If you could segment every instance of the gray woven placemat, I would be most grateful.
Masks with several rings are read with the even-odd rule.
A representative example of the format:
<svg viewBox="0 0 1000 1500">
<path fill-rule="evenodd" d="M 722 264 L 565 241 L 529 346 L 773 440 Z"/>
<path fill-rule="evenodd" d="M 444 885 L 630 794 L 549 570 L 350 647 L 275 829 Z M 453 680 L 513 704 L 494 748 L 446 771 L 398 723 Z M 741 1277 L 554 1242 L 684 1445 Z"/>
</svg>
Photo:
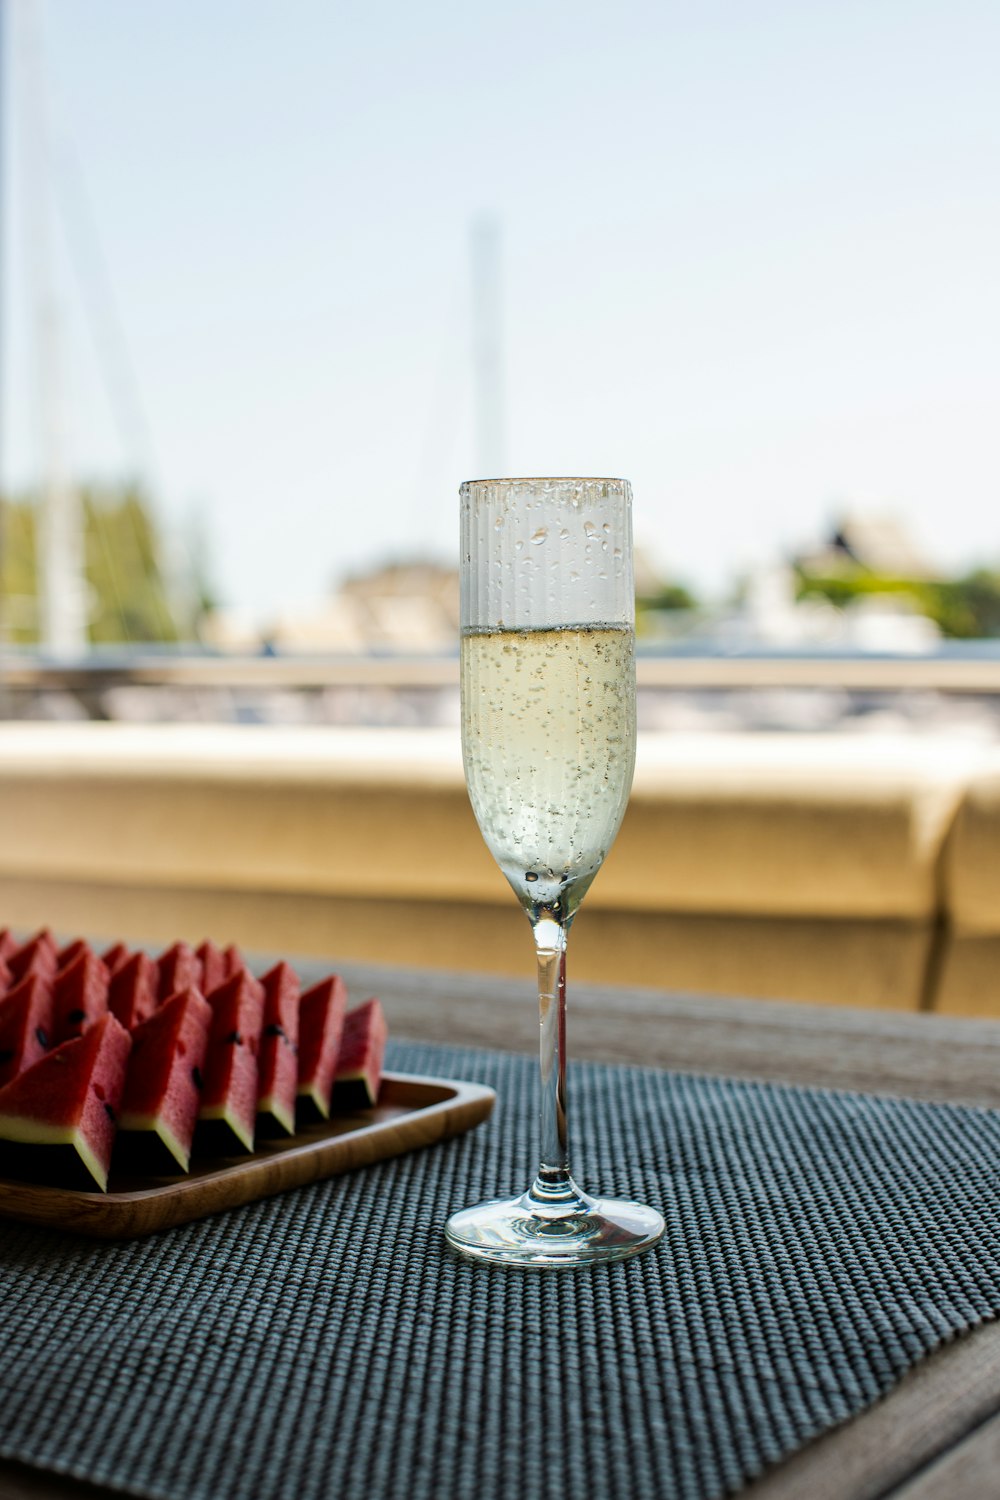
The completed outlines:
<svg viewBox="0 0 1000 1500">
<path fill-rule="evenodd" d="M 390 1060 L 398 1070 L 480 1079 L 500 1091 L 492 1122 L 439 1147 L 129 1245 L 100 1245 L 7 1224 L 0 1231 L 0 1453 L 131 1492 L 180 1500 L 438 1500 L 552 1500 L 597 1489 L 614 1500 L 701 1500 L 736 1492 L 765 1467 L 872 1402 L 933 1347 L 1000 1311 L 1000 1113 L 580 1064 L 571 1073 L 571 1111 L 581 1181 L 594 1192 L 631 1193 L 664 1209 L 668 1235 L 658 1251 L 634 1261 L 575 1273 L 506 1272 L 453 1259 L 440 1235 L 448 1211 L 494 1193 L 522 1190 L 534 1163 L 536 1065 L 524 1058 L 397 1044 Z"/>
</svg>

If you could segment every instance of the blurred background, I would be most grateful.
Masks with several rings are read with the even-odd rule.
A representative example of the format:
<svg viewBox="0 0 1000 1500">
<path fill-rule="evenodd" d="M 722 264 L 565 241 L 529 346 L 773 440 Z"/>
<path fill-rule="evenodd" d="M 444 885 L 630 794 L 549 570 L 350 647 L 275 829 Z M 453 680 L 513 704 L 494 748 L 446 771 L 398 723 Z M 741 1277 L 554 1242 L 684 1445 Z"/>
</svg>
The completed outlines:
<svg viewBox="0 0 1000 1500">
<path fill-rule="evenodd" d="M 139 870 L 151 889 L 128 919 L 138 936 L 193 934 L 463 966 L 514 965 L 507 926 L 520 920 L 471 823 L 457 758 L 457 485 L 482 474 L 623 474 L 633 481 L 637 554 L 640 754 L 635 796 L 666 821 L 643 842 L 632 814 L 589 905 L 612 913 L 577 950 L 596 977 L 858 1003 L 1000 1011 L 1000 893 L 984 875 L 1000 863 L 1000 616 L 1000 197 L 1000 9 L 990 0 L 787 0 L 474 5 L 333 0 L 0 0 L 0 730 L 1 895 L 13 917 L 119 933 Z M 273 779 L 306 756 L 342 789 L 392 764 L 402 804 L 376 794 L 341 886 L 329 856 L 260 860 L 258 908 L 198 905 L 197 892 L 243 882 L 263 843 L 293 839 L 291 817 L 259 794 L 214 831 L 213 859 L 248 819 L 238 874 L 195 855 L 149 869 L 187 816 L 201 850 L 209 802 L 154 818 L 158 776 L 241 774 Z M 150 822 L 133 864 L 100 865 L 102 818 L 122 829 L 121 801 L 86 803 L 83 763 L 100 782 L 144 766 L 150 779 L 129 815 Z M 389 834 L 446 774 L 458 800 L 435 829 L 441 872 Z M 433 927 L 483 861 L 473 947 Z M 251 739 L 163 737 L 184 727 L 245 730 Z M 392 923 L 374 912 L 390 869 L 398 886 Z M 281 880 L 301 899 L 283 926 L 274 915 Z M 266 735 L 310 728 L 341 739 L 279 740 Z M 642 908 L 651 924 L 627 933 L 612 921 Z M 496 941 L 483 943 L 483 902 L 497 912 Z M 96 722 L 161 738 L 98 737 Z M 847 982 L 845 922 L 861 943 Z"/>
<path fill-rule="evenodd" d="M 482 473 L 626 473 L 635 487 L 642 646 L 654 653 L 970 656 L 1000 633 L 1000 447 L 997 443 L 1000 227 L 998 196 L 1000 13 L 986 0 L 675 5 L 654 3 L 469 6 L 213 0 L 140 7 L 123 0 L 3 0 L 2 639 L 9 657 L 127 669 L 130 653 L 454 654 L 456 486 Z M 448 711 L 435 689 L 365 702 L 355 679 L 349 695 L 199 696 L 13 694 L 8 713 L 128 715 L 435 719 Z M 646 704 L 646 723 L 733 722 L 741 704 L 720 689 L 706 698 Z M 849 698 L 779 705 L 772 689 L 766 716 L 831 724 L 852 716 Z"/>
</svg>

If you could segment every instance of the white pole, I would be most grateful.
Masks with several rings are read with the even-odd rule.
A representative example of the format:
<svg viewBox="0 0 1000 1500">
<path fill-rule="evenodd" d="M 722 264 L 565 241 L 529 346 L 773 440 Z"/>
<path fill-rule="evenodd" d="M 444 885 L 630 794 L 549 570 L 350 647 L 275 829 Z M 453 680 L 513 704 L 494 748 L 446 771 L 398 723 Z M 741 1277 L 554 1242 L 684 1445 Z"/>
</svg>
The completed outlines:
<svg viewBox="0 0 1000 1500">
<path fill-rule="evenodd" d="M 473 328 L 473 351 L 476 424 L 476 460 L 479 476 L 485 478 L 501 477 L 505 471 L 505 451 L 501 289 L 501 239 L 499 221 L 484 214 L 474 222 L 472 230 Z"/>
<path fill-rule="evenodd" d="M 87 649 L 83 520 L 80 502 L 71 482 L 67 462 L 67 433 L 61 315 L 54 287 L 50 226 L 51 156 L 42 51 L 41 18 L 38 0 L 21 0 L 23 167 L 28 270 L 35 313 L 41 504 L 38 518 L 37 555 L 41 644 L 51 654 L 64 658 L 82 655 Z"/>
</svg>

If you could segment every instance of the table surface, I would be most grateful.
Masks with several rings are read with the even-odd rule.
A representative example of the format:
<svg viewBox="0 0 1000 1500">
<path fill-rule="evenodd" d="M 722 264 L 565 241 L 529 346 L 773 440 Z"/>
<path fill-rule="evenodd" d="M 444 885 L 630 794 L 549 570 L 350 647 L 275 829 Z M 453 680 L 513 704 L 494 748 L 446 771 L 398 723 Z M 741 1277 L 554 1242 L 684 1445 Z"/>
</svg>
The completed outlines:
<svg viewBox="0 0 1000 1500">
<path fill-rule="evenodd" d="M 1000 1108 L 1000 1022 L 676 995 L 645 989 L 573 985 L 570 981 L 568 1057 L 676 1069 L 682 1071 L 884 1093 Z M 803 1449 L 741 1493 L 752 1500 L 932 1500 L 945 1493 L 953 1500 L 1000 1500 L 1000 1324 L 994 1322 L 945 1347 L 913 1369 L 884 1401 Z M 534 1046 L 538 1017 L 531 983 L 486 976 L 339 965 L 354 1001 L 375 993 L 381 996 L 396 1037 L 523 1052 Z M 0 1500 L 61 1500 L 97 1493 L 92 1487 L 0 1462 Z M 298 966 L 305 981 L 329 971 L 330 965 L 307 960 Z"/>
</svg>

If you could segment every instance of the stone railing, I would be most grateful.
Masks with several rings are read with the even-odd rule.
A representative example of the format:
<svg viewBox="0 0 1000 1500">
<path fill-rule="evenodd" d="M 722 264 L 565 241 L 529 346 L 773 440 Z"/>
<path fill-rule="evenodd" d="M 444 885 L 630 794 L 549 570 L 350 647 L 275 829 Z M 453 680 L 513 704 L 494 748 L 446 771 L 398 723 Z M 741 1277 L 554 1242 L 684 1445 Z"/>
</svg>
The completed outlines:
<svg viewBox="0 0 1000 1500">
<path fill-rule="evenodd" d="M 467 803 L 456 732 L 160 726 L 5 724 L 0 729 L 0 908 L 5 924 L 158 943 L 179 936 L 237 942 L 249 949 L 405 965 L 522 974 L 530 984 L 530 939 L 525 919 L 486 851 Z M 633 798 L 620 835 L 573 928 L 569 964 L 574 978 L 830 1003 L 1000 1015 L 1000 754 L 937 736 L 641 736 Z"/>
</svg>

